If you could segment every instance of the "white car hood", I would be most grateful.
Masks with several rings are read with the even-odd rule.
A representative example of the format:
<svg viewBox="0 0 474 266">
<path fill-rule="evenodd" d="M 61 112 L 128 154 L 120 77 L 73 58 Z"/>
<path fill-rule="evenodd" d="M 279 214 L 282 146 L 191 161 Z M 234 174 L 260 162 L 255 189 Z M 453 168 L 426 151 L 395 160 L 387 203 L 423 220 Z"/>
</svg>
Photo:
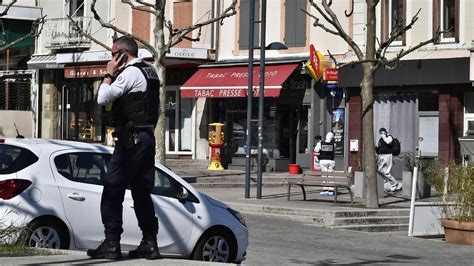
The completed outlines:
<svg viewBox="0 0 474 266">
<path fill-rule="evenodd" d="M 217 199 L 211 196 L 204 194 L 205 193 L 200 193 L 200 194 L 202 197 L 207 199 L 211 204 L 224 209 L 227 209 L 228 205 Z"/>
</svg>

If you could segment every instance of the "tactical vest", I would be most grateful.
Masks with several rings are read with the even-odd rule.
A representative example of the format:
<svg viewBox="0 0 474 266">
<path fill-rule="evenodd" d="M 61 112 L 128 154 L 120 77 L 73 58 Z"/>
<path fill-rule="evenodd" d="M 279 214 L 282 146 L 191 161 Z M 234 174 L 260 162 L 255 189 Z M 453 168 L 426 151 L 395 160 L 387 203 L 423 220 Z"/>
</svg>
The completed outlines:
<svg viewBox="0 0 474 266">
<path fill-rule="evenodd" d="M 160 85 L 158 76 L 152 66 L 142 62 L 139 62 L 126 67 L 137 67 L 145 77 L 147 86 L 146 91 L 132 92 L 128 91 L 114 101 L 112 109 L 113 126 L 118 127 L 155 127 L 157 123 L 160 109 L 159 102 L 159 87 Z"/>
<path fill-rule="evenodd" d="M 319 158 L 319 160 L 334 160 L 334 144 L 331 142 L 329 142 L 321 141 L 321 148 Z"/>
</svg>

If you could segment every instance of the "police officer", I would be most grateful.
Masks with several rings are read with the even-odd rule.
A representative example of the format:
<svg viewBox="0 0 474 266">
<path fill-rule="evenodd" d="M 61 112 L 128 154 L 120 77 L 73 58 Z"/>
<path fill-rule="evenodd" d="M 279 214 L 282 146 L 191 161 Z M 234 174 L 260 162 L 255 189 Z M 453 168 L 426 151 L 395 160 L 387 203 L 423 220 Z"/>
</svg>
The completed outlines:
<svg viewBox="0 0 474 266">
<path fill-rule="evenodd" d="M 88 250 L 87 255 L 93 258 L 121 259 L 120 238 L 123 231 L 122 224 L 122 205 L 126 189 L 129 185 L 134 202 L 134 210 L 143 235 L 142 240 L 138 248 L 129 252 L 129 258 L 161 259 L 157 244 L 158 220 L 155 215 L 154 206 L 150 194 L 154 185 L 154 169 L 155 141 L 153 130 L 157 122 L 159 113 L 159 79 L 152 66 L 145 63 L 138 57 L 138 46 L 134 39 L 126 35 L 115 40 L 112 49 L 112 58 L 107 65 L 107 71 L 98 92 L 98 104 L 102 105 L 113 103 L 112 111 L 115 145 L 108 172 L 105 178 L 101 202 L 101 213 L 104 226 L 105 240 L 95 249 Z"/>
<path fill-rule="evenodd" d="M 314 150 L 319 153 L 319 161 L 320 167 L 322 172 L 334 172 L 335 164 L 334 156 L 335 152 L 334 135 L 331 131 L 326 134 L 325 140 L 318 142 Z M 334 187 L 323 187 L 323 191 L 319 194 L 325 196 L 334 196 Z"/>
</svg>

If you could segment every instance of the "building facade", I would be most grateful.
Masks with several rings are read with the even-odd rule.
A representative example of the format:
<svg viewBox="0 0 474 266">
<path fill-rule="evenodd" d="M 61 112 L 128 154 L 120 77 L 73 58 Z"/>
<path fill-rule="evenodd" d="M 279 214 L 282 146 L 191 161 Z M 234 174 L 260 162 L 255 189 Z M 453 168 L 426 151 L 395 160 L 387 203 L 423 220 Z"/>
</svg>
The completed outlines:
<svg viewBox="0 0 474 266">
<path fill-rule="evenodd" d="M 377 37 L 386 41 L 392 25 L 400 18 L 405 26 L 416 13 L 420 11 L 418 20 L 411 30 L 395 41 L 388 51 L 387 58 L 393 57 L 402 50 L 406 50 L 423 41 L 433 38 L 438 29 L 443 30 L 451 29 L 449 33 L 444 33 L 436 44 L 429 44 L 404 57 L 395 71 L 379 70 L 376 74 L 374 92 L 374 122 L 375 144 L 378 138 L 378 129 L 384 127 L 395 137 L 401 141 L 402 154 L 395 158 L 394 175 L 401 178 L 401 171 L 407 169 L 406 159 L 419 152 L 424 161 L 438 160 L 442 163 L 461 160 L 459 137 L 464 137 L 469 130 L 474 129 L 472 119 L 473 92 L 472 83 L 469 77 L 471 44 L 473 39 L 473 21 L 470 15 L 474 7 L 471 1 L 451 0 L 418 1 L 410 0 L 382 0 L 379 6 L 378 15 L 381 19 L 377 21 Z M 357 168 L 362 155 L 362 136 L 360 84 L 362 75 L 361 66 L 341 68 L 339 86 L 344 87 L 348 93 L 349 129 L 349 140 L 359 143 L 358 151 L 351 152 L 349 164 Z M 353 25 L 353 36 L 360 46 L 365 42 L 365 33 L 359 30 L 365 22 L 365 1 L 355 1 Z"/>
<path fill-rule="evenodd" d="M 265 45 L 278 41 L 289 48 L 285 50 L 267 50 L 265 58 L 265 71 L 263 143 L 267 170 L 287 171 L 289 163 L 299 163 L 302 167 L 310 168 L 312 153 L 315 143 L 313 138 L 317 135 L 324 135 L 331 130 L 334 114 L 341 118 L 340 148 L 336 157 L 337 168 L 342 169 L 347 165 L 345 145 L 347 132 L 343 125 L 346 118 L 344 94 L 342 90 L 335 89 L 332 98 L 331 89 L 317 81 L 313 80 L 306 70 L 305 65 L 309 58 L 311 44 L 319 51 L 330 50 L 337 57 L 343 57 L 348 50 L 347 45 L 334 36 L 312 26 L 312 21 L 301 9 L 313 13 L 307 0 L 276 0 L 267 2 L 267 11 Z M 195 98 L 197 118 L 196 125 L 196 159 L 206 159 L 210 154 L 207 140 L 208 124 L 219 121 L 225 125 L 226 143 L 222 153 L 225 167 L 234 168 L 245 168 L 247 120 L 248 108 L 247 104 L 249 41 L 249 32 L 250 0 L 240 0 L 237 7 L 237 15 L 225 20 L 224 24 L 218 26 L 217 54 L 215 62 L 201 65 L 196 74 L 181 87 L 181 99 Z M 255 154 L 257 144 L 259 76 L 259 68 L 260 53 L 257 48 L 254 52 L 253 91 L 251 141 L 251 154 Z M 340 18 L 344 28 L 349 29 L 349 20 L 343 15 L 348 5 L 339 1 L 332 4 Z M 254 47 L 260 47 L 260 24 L 255 24 Z M 255 1 L 255 21 L 260 21 L 261 1 Z M 221 1 L 222 8 L 232 1 Z M 253 157 L 252 166 L 256 164 Z"/>
<path fill-rule="evenodd" d="M 112 30 L 104 28 L 93 18 L 89 0 L 50 0 L 52 1 L 37 1 L 48 19 L 40 36 L 33 57 L 28 62 L 28 67 L 38 73 L 36 82 L 40 99 L 37 113 L 38 129 L 37 137 L 75 140 L 91 142 L 105 143 L 109 130 L 102 122 L 103 107 L 97 105 L 96 100 L 97 92 L 106 69 L 106 64 L 111 58 L 111 53 L 100 45 L 82 36 L 75 31 L 69 16 L 84 29 L 84 31 L 105 45 L 111 47 L 114 34 Z M 190 42 L 184 41 L 175 47 L 167 54 L 166 119 L 166 151 L 169 156 L 192 156 L 195 151 L 193 145 L 195 136 L 194 127 L 193 99 L 180 99 L 178 88 L 195 72 L 197 66 L 212 59 L 214 51 L 211 43 L 212 35 L 207 33 L 199 42 Z M 118 28 L 136 35 L 150 43 L 154 41 L 153 29 L 154 17 L 150 13 L 131 9 L 130 6 L 119 1 L 107 0 L 109 1 L 97 1 L 95 8 L 103 20 L 109 22 Z M 169 1 L 166 7 L 166 16 L 177 28 L 197 22 L 201 19 L 208 19 L 211 15 L 211 1 L 202 1 L 198 4 L 190 1 Z M 140 47 L 139 56 L 152 63 L 151 53 Z M 203 27 L 202 31 L 209 33 L 212 27 Z"/>
<path fill-rule="evenodd" d="M 7 14 L 0 18 L 0 111 L 0 137 L 15 137 L 17 134 L 17 128 L 19 133 L 26 137 L 31 137 L 35 135 L 37 131 L 35 124 L 35 115 L 34 111 L 38 100 L 37 96 L 34 92 L 33 82 L 31 81 L 35 79 L 35 72 L 27 69 L 27 62 L 34 51 L 35 37 L 28 38 L 20 42 L 18 40 L 25 37 L 31 32 L 34 21 L 41 17 L 41 10 L 35 6 L 34 1 L 20 0 L 8 10 Z M 0 1 L 0 14 L 7 8 L 8 1 L 3 1 L 3 6 Z M 13 43 L 17 44 L 10 46 Z"/>
</svg>

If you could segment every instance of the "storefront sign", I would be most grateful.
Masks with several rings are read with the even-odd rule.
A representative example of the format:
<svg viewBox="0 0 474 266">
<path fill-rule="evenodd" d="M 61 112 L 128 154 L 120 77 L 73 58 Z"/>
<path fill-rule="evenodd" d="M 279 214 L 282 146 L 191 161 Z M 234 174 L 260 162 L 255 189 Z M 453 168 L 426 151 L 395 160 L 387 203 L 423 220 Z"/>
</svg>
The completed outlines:
<svg viewBox="0 0 474 266">
<path fill-rule="evenodd" d="M 323 80 L 328 81 L 338 81 L 338 70 L 335 68 L 325 68 L 323 74 Z"/>
<path fill-rule="evenodd" d="M 106 73 L 106 67 L 105 65 L 103 66 L 82 66 L 70 67 L 66 67 L 64 71 L 64 77 L 67 78 L 86 78 L 103 77 Z"/>
<path fill-rule="evenodd" d="M 246 97 L 248 89 L 248 66 L 236 66 L 234 67 L 225 67 L 203 68 L 199 69 L 180 89 L 181 93 L 181 97 L 188 97 L 192 98 L 199 97 L 222 98 L 235 97 Z M 265 97 L 278 97 L 285 81 L 294 71 L 298 66 L 298 64 L 280 64 L 278 65 L 269 65 L 265 67 Z M 253 78 L 253 95 L 258 97 L 259 81 L 259 67 L 255 67 Z M 296 83 L 300 87 L 304 87 L 304 84 Z"/>
<path fill-rule="evenodd" d="M 334 141 L 336 145 L 335 155 L 344 155 L 344 135 L 345 113 L 345 109 L 343 108 L 333 108 L 332 113 L 332 118 L 331 129 L 334 134 Z"/>
<path fill-rule="evenodd" d="M 95 62 L 106 62 L 111 60 L 112 56 L 110 51 L 105 50 L 101 51 L 90 51 L 71 53 L 63 53 L 57 54 L 57 63 L 72 63 Z M 200 59 L 208 59 L 208 50 L 200 48 L 184 48 L 174 47 L 170 49 L 170 53 L 166 54 L 167 57 L 179 58 Z M 138 52 L 138 58 L 153 58 L 152 54 L 146 49 L 140 48 Z"/>
<path fill-rule="evenodd" d="M 317 80 L 320 80 L 323 75 L 323 70 L 328 67 L 327 66 L 327 62 L 323 54 L 316 50 L 314 46 L 311 43 L 310 48 L 310 60 L 307 62 L 306 67 L 312 77 Z"/>
<path fill-rule="evenodd" d="M 224 89 L 220 88 L 212 89 L 205 88 L 207 89 L 203 89 L 181 90 L 181 97 L 186 97 L 195 98 L 199 97 L 214 98 L 221 98 L 242 97 L 247 97 L 248 93 L 247 88 L 234 88 Z M 265 97 L 278 97 L 280 94 L 281 88 L 265 88 Z M 253 97 L 259 97 L 259 89 L 254 87 L 253 92 Z"/>
</svg>

